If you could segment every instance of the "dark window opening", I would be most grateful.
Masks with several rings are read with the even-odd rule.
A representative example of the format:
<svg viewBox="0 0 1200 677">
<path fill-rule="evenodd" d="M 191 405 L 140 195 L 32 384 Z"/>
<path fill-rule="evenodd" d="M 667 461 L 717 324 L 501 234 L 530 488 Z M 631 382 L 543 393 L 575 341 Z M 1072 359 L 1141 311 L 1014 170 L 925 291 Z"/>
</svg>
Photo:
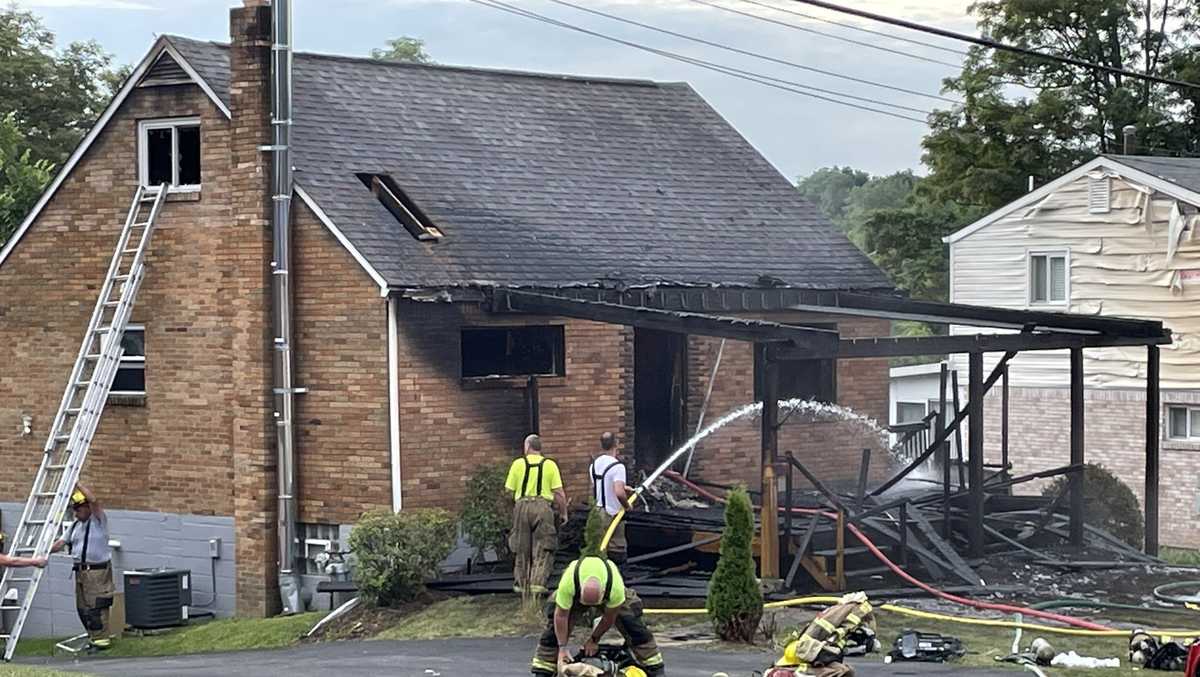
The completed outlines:
<svg viewBox="0 0 1200 677">
<path fill-rule="evenodd" d="M 177 128 L 178 171 L 177 185 L 201 185 L 201 152 L 200 130 L 198 126 Z"/>
<path fill-rule="evenodd" d="M 778 362 L 779 400 L 798 399 L 829 403 L 835 403 L 837 399 L 836 380 L 836 365 L 834 360 L 816 359 L 812 360 L 791 360 Z M 755 367 L 755 398 L 757 402 L 762 399 L 762 386 L 761 382 L 762 368 L 761 357 L 756 350 Z"/>
<path fill-rule="evenodd" d="M 164 183 L 173 184 L 173 131 L 170 127 L 162 129 L 151 129 L 147 131 L 147 184 L 153 186 L 158 186 Z"/>
<path fill-rule="evenodd" d="M 128 327 L 125 332 L 122 341 L 123 352 L 115 378 L 110 392 L 114 394 L 145 394 L 145 332 L 143 328 Z"/>
<path fill-rule="evenodd" d="M 439 229 L 432 225 L 429 218 L 409 197 L 398 185 L 390 175 L 382 174 L 359 173 L 357 176 L 382 204 L 405 228 L 413 237 L 421 241 L 436 241 L 441 239 L 444 235 Z"/>
<path fill-rule="evenodd" d="M 519 327 L 463 328 L 461 338 L 462 376 L 467 378 L 513 376 L 565 376 L 565 334 L 563 326 L 521 326 Z"/>
</svg>

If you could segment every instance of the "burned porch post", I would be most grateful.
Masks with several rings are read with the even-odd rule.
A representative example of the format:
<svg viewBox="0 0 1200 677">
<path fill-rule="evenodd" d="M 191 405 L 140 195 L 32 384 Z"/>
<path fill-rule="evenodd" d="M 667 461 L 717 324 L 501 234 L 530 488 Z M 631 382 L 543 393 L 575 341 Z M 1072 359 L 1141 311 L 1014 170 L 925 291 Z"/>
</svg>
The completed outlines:
<svg viewBox="0 0 1200 677">
<path fill-rule="evenodd" d="M 1160 348 L 1156 345 L 1147 346 L 1146 407 L 1145 452 L 1145 482 L 1144 495 L 1145 531 L 1144 542 L 1146 555 L 1159 556 L 1159 498 L 1160 404 Z"/>
<path fill-rule="evenodd" d="M 762 500 L 761 521 L 760 572 L 761 578 L 779 578 L 778 498 L 774 467 L 778 457 L 778 363 L 772 359 L 766 344 L 761 343 L 756 346 L 760 353 L 762 397 L 761 436 L 761 478 Z"/>
<path fill-rule="evenodd" d="M 970 352 L 969 357 L 968 393 L 969 455 L 969 525 L 968 529 L 971 558 L 982 558 L 985 553 L 984 508 L 983 437 L 984 433 L 983 416 L 984 409 L 983 356 L 982 352 Z"/>
<path fill-rule="evenodd" d="M 1070 463 L 1073 468 L 1069 479 L 1070 503 L 1070 544 L 1080 548 L 1084 542 L 1084 476 L 1083 465 L 1085 460 L 1084 437 L 1084 403 L 1083 358 L 1082 348 L 1070 348 Z"/>
</svg>

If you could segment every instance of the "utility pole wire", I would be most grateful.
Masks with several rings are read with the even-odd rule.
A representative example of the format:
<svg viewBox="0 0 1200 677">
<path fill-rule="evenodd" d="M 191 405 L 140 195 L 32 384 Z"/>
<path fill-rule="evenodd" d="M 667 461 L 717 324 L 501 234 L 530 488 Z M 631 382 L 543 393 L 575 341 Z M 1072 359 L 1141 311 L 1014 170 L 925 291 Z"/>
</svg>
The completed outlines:
<svg viewBox="0 0 1200 677">
<path fill-rule="evenodd" d="M 817 15 L 784 8 L 758 0 L 741 0 L 742 2 L 809 19 L 857 31 L 928 48 L 942 51 L 960 56 L 965 56 L 969 54 L 964 50 L 954 48 L 874 30 L 850 23 L 841 22 Z"/>
<path fill-rule="evenodd" d="M 961 69 L 961 65 L 875 44 L 846 37 L 828 33 L 796 24 L 767 17 L 740 10 L 704 0 L 693 0 L 693 2 L 715 9 L 788 28 L 846 42 L 852 44 L 930 63 L 949 67 L 957 70 Z"/>
<path fill-rule="evenodd" d="M 548 0 L 551 2 L 612 20 L 724 50 L 778 64 L 862 83 L 907 94 L 926 97 L 954 104 L 962 103 L 953 99 L 868 80 L 857 78 L 754 52 L 651 25 L 598 10 L 585 7 L 566 0 Z M 884 103 L 872 99 L 823 90 L 807 85 L 784 81 L 783 82 L 851 98 L 877 103 Z M 902 106 L 895 106 L 919 113 L 928 113 L 928 111 Z"/>
<path fill-rule="evenodd" d="M 1091 69 L 1140 80 L 1189 89 L 1200 89 L 1200 84 L 1136 72 L 1065 56 L 1054 55 L 1031 49 L 1006 44 L 987 38 L 974 36 L 841 5 L 823 0 L 791 0 L 791 1 L 926 33 L 957 40 L 989 48 Z"/>
<path fill-rule="evenodd" d="M 500 0 L 468 0 L 473 3 L 588 35 L 713 71 L 741 79 L 808 97 L 822 100 L 861 110 L 928 125 L 926 120 L 820 95 L 806 90 L 827 91 L 800 84 L 726 66 L 651 47 L 611 36 L 564 22 L 527 10 L 521 9 Z M 900 108 L 907 108 L 896 104 L 872 101 L 873 103 Z M 919 111 L 927 116 L 930 111 Z"/>
</svg>

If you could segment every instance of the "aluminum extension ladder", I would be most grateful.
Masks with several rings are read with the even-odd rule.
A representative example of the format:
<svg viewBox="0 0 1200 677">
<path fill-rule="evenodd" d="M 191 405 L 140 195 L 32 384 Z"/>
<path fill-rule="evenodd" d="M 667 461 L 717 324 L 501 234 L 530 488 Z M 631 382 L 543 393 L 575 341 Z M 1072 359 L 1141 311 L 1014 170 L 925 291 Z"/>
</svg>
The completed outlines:
<svg viewBox="0 0 1200 677">
<path fill-rule="evenodd" d="M 46 557 L 61 530 L 63 519 L 115 378 L 123 352 L 122 341 L 144 273 L 145 255 L 158 217 L 168 193 L 167 185 L 152 188 L 138 187 L 111 261 L 88 327 L 44 449 L 44 454 L 30 494 L 12 541 L 10 555 L 28 557 Z M 17 611 L 16 619 L 7 634 L 0 634 L 4 661 L 11 661 L 45 569 L 33 568 L 6 568 L 0 581 L 0 611 Z"/>
</svg>

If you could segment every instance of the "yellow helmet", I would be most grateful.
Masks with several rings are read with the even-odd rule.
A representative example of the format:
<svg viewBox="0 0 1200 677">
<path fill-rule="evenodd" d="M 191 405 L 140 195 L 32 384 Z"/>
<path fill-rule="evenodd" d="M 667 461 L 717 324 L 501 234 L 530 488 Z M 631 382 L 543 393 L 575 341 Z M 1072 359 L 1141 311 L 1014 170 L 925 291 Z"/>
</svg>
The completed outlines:
<svg viewBox="0 0 1200 677">
<path fill-rule="evenodd" d="M 647 673 L 638 666 L 628 666 L 622 670 L 623 677 L 647 677 Z"/>
<path fill-rule="evenodd" d="M 75 489 L 71 497 L 71 503 L 73 507 L 87 503 L 88 500 L 81 490 Z"/>
</svg>

